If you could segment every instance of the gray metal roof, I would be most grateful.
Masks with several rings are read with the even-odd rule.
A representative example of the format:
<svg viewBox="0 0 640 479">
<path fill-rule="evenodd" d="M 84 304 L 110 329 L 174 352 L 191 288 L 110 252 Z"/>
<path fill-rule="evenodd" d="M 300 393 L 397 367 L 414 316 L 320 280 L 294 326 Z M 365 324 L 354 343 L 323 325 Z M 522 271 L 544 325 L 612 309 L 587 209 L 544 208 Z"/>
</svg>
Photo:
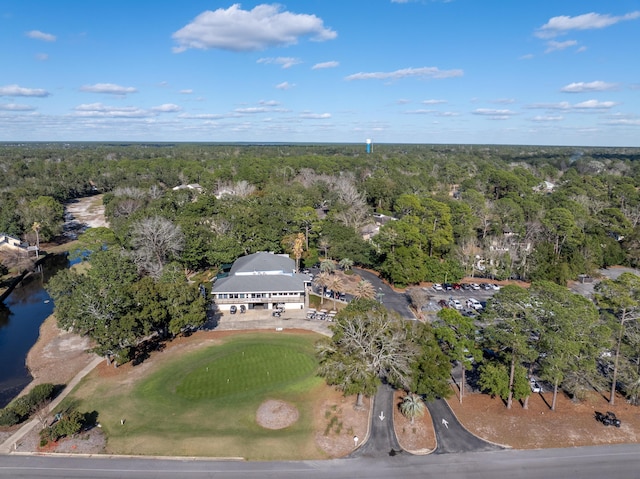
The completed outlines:
<svg viewBox="0 0 640 479">
<path fill-rule="evenodd" d="M 238 258 L 234 263 L 230 271 L 231 275 L 238 273 L 277 271 L 282 271 L 283 273 L 292 274 L 295 269 L 295 261 L 288 257 L 266 252 L 259 252 Z"/>
<path fill-rule="evenodd" d="M 279 292 L 304 292 L 304 283 L 301 275 L 290 276 L 284 275 L 242 275 L 240 276 L 231 276 L 219 279 L 212 287 L 212 294 L 221 293 L 256 293 Z"/>
</svg>

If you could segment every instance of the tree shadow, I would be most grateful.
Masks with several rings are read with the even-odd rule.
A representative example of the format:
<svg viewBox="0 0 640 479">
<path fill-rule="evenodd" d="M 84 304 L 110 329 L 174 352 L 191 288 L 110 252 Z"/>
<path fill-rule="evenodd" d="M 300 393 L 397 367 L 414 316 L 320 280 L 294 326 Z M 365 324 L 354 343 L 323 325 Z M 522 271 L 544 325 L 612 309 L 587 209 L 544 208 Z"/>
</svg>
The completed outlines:
<svg viewBox="0 0 640 479">
<path fill-rule="evenodd" d="M 155 336 L 141 343 L 135 348 L 131 362 L 133 366 L 141 365 L 145 360 L 149 358 L 152 352 L 165 350 L 166 345 L 166 339 L 162 338 Z"/>
</svg>

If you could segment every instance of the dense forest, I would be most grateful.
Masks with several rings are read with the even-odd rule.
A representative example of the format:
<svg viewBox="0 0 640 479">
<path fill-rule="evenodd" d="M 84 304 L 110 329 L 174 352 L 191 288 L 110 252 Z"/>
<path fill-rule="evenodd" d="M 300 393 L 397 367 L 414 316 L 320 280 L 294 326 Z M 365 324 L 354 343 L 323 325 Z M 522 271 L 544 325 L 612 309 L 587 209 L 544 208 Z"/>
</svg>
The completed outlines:
<svg viewBox="0 0 640 479">
<path fill-rule="evenodd" d="M 640 149 L 575 147 L 439 145 L 378 145 L 369 155 L 362 144 L 186 144 L 29 143 L 0 145 L 0 231 L 34 244 L 50 242 L 62 233 L 65 201 L 102 192 L 110 228 L 96 228 L 80 236 L 79 248 L 96 256 L 87 275 L 65 272 L 51 288 L 63 325 L 94 336 L 102 345 L 100 352 L 124 360 L 130 359 L 137 339 L 151 333 L 174 334 L 199 323 L 205 306 L 189 280 L 196 274 L 214 274 L 220 266 L 257 251 L 292 252 L 297 238 L 304 234 L 303 264 L 310 267 L 324 257 L 373 269 L 397 286 L 458 280 L 467 275 L 530 281 L 537 286 L 526 292 L 508 289 L 497 298 L 506 297 L 509 305 L 562 304 L 564 308 L 585 308 L 581 317 L 590 336 L 617 338 L 616 363 L 623 356 L 628 389 L 636 399 L 640 384 L 634 389 L 628 385 L 640 376 L 640 360 L 628 327 L 638 321 L 627 313 L 640 307 L 640 287 L 629 299 L 635 306 L 620 306 L 613 291 L 623 283 L 605 283 L 600 294 L 601 315 L 615 317 L 606 333 L 589 307 L 553 288 L 612 264 L 637 267 L 640 256 Z M 559 327 L 560 312 L 550 317 L 551 305 L 540 311 L 533 323 L 505 321 L 519 316 L 498 300 L 488 305 L 487 317 L 499 318 L 502 326 L 487 330 L 486 340 L 511 353 L 497 366 L 488 362 L 483 376 L 487 390 L 499 391 L 497 379 L 509 376 L 508 397 L 523 390 L 513 372 L 530 366 L 541 352 L 540 330 Z M 547 378 L 558 387 L 570 376 L 558 363 L 568 364 L 559 343 L 546 343 Z M 93 298 L 92 310 L 101 323 L 89 322 L 69 291 L 94 291 L 105 285 L 113 286 L 103 298 Z M 585 328 L 563 344 L 584 344 Z M 524 338 L 522 344 L 504 344 L 509 334 Z M 114 314 L 120 318 L 117 334 L 108 328 Z M 578 350 L 593 359 L 601 354 L 601 350 Z M 594 382 L 596 364 L 592 360 L 591 377 L 581 380 Z M 574 369 L 587 370 L 585 363 L 574 363 Z"/>
</svg>

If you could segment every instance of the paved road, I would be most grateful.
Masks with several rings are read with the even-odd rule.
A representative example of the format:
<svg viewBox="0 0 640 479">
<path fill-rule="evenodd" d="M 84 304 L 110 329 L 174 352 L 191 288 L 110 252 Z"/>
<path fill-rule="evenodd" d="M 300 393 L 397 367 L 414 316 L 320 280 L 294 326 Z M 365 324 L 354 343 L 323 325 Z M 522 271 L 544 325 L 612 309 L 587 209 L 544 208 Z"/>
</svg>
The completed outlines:
<svg viewBox="0 0 640 479">
<path fill-rule="evenodd" d="M 134 458 L 85 458 L 6 456 L 0 457 L 0 479 L 26 478 L 159 479 L 169 478 L 264 479 L 352 479 L 356 478 L 381 479 L 400 477 L 404 479 L 470 479 L 538 479 L 542 478 L 565 479 L 637 479 L 640 474 L 640 445 L 627 445 L 517 451 L 510 450 L 490 452 L 420 456 L 400 455 L 377 458 L 361 458 L 326 461 L 278 462 L 229 462 L 182 459 L 176 460 Z"/>
<path fill-rule="evenodd" d="M 390 386 L 385 384 L 380 386 L 374 398 L 372 409 L 371 423 L 369 430 L 369 436 L 364 444 L 351 454 L 351 458 L 360 457 L 375 457 L 394 456 L 398 454 L 402 451 L 395 434 L 393 425 L 394 395 L 394 391 Z"/>
<path fill-rule="evenodd" d="M 495 451 L 503 448 L 487 442 L 470 433 L 461 425 L 444 399 L 438 399 L 427 404 L 434 426 L 437 442 L 436 454 L 457 453 L 489 451 Z"/>
<path fill-rule="evenodd" d="M 398 312 L 403 317 L 409 319 L 416 319 L 415 317 L 409 308 L 410 301 L 404 293 L 395 292 L 387 283 L 383 281 L 376 275 L 368 271 L 357 268 L 354 268 L 354 272 L 356 273 L 364 279 L 371 282 L 377 292 L 382 294 L 382 302 L 387 309 Z"/>
</svg>

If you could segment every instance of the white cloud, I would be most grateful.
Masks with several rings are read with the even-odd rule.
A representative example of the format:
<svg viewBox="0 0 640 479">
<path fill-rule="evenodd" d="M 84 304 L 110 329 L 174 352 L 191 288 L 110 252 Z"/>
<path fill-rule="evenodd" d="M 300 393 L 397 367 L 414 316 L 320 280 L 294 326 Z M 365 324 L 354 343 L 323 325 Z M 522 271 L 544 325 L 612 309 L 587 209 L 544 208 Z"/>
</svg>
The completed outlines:
<svg viewBox="0 0 640 479">
<path fill-rule="evenodd" d="M 398 104 L 402 105 L 411 103 L 411 100 L 407 99 L 399 99 L 395 102 Z"/>
<path fill-rule="evenodd" d="M 561 121 L 565 118 L 564 117 L 560 115 L 552 116 L 554 115 L 547 115 L 545 116 L 539 115 L 532 118 L 531 117 L 531 121 L 538 122 L 552 122 Z"/>
<path fill-rule="evenodd" d="M 574 40 L 569 40 L 561 42 L 551 40 L 547 42 L 547 48 L 544 53 L 550 53 L 554 51 L 564 50 L 565 49 L 578 44 L 578 42 Z"/>
<path fill-rule="evenodd" d="M 532 54 L 525 54 L 518 58 L 521 60 L 529 60 L 534 58 L 534 55 Z"/>
<path fill-rule="evenodd" d="M 127 118 L 141 118 L 149 116 L 149 112 L 136 107 L 117 107 L 105 105 L 101 103 L 93 103 L 91 104 L 82 104 L 75 107 L 76 116 L 89 117 Z"/>
<path fill-rule="evenodd" d="M 299 115 L 299 117 L 305 119 L 327 119 L 331 118 L 331 114 L 329 113 L 318 113 L 304 112 Z"/>
<path fill-rule="evenodd" d="M 284 90 L 288 90 L 293 88 L 297 85 L 285 81 L 285 82 L 280 83 L 275 86 L 276 89 Z"/>
<path fill-rule="evenodd" d="M 560 16 L 554 17 L 536 31 L 535 35 L 540 38 L 552 38 L 566 33 L 573 30 L 580 30 L 601 29 L 613 25 L 622 21 L 634 20 L 640 17 L 640 11 L 636 11 L 620 16 L 612 16 L 608 14 L 589 13 L 572 17 L 568 16 Z"/>
<path fill-rule="evenodd" d="M 236 113 L 245 114 L 252 114 L 265 113 L 271 110 L 265 107 L 247 107 L 245 108 L 238 108 L 234 110 Z"/>
<path fill-rule="evenodd" d="M 427 99 L 429 100 L 424 100 L 420 103 L 427 105 L 430 105 L 443 104 L 448 102 L 446 100 L 432 99 Z"/>
<path fill-rule="evenodd" d="M 512 98 L 497 98 L 499 99 L 492 100 L 491 103 L 498 104 L 512 104 L 516 102 L 516 100 Z"/>
<path fill-rule="evenodd" d="M 84 85 L 79 89 L 84 92 L 98 93 L 120 95 L 124 95 L 137 92 L 137 89 L 133 87 L 125 87 L 114 84 L 108 83 L 98 83 L 93 85 Z"/>
<path fill-rule="evenodd" d="M 362 72 L 350 75 L 345 78 L 346 81 L 359 80 L 377 79 L 386 80 L 395 80 L 409 77 L 432 78 L 437 78 L 437 79 L 463 76 L 463 70 L 458 69 L 452 70 L 441 70 L 436 67 L 422 67 L 420 68 L 407 68 L 390 72 Z"/>
<path fill-rule="evenodd" d="M 26 36 L 30 38 L 44 41 L 49 42 L 55 42 L 56 40 L 56 36 L 51 34 L 45 33 L 38 30 L 33 30 L 25 33 Z"/>
<path fill-rule="evenodd" d="M 10 103 L 12 104 L 0 104 L 0 110 L 3 111 L 12 111 L 16 112 L 23 111 L 33 111 L 36 109 L 30 105 Z"/>
<path fill-rule="evenodd" d="M 257 63 L 268 64 L 274 64 L 281 65 L 283 69 L 289 68 L 294 65 L 302 63 L 301 59 L 290 57 L 277 57 L 275 58 L 261 58 L 257 60 Z"/>
<path fill-rule="evenodd" d="M 588 100 L 583 102 L 575 104 L 572 108 L 579 109 L 609 109 L 617 105 L 618 103 L 611 101 L 603 101 L 603 102 L 596 100 Z"/>
<path fill-rule="evenodd" d="M 600 110 L 604 110 L 609 109 L 617 105 L 618 103 L 610 101 L 587 100 L 573 105 L 565 101 L 557 103 L 543 103 L 528 105 L 527 108 L 534 109 L 560 110 L 565 111 L 577 111 Z"/>
<path fill-rule="evenodd" d="M 331 40 L 337 37 L 336 32 L 324 26 L 323 20 L 314 15 L 293 13 L 282 10 L 282 6 L 262 4 L 250 10 L 242 10 L 240 4 L 235 4 L 227 9 L 218 9 L 214 11 L 206 11 L 197 16 L 193 21 L 174 33 L 172 37 L 178 45 L 172 51 L 179 53 L 191 48 L 198 49 L 218 49 L 236 51 L 250 51 L 263 50 L 269 47 L 296 44 L 301 36 L 310 36 L 312 40 L 319 41 Z"/>
<path fill-rule="evenodd" d="M 335 61 L 326 61 L 328 62 L 323 62 L 313 65 L 312 70 L 322 69 L 335 68 L 339 66 L 339 62 Z"/>
<path fill-rule="evenodd" d="M 618 85 L 614 83 L 609 83 L 602 81 L 595 81 L 591 82 L 577 82 L 571 83 L 561 88 L 560 92 L 571 93 L 593 92 L 604 91 L 610 91 L 618 89 Z"/>
<path fill-rule="evenodd" d="M 640 126 L 640 119 L 616 119 L 605 122 L 608 125 L 612 125 L 631 126 Z"/>
<path fill-rule="evenodd" d="M 191 89 L 184 89 L 179 91 L 180 94 L 193 94 L 193 90 Z"/>
<path fill-rule="evenodd" d="M 167 103 L 168 104 L 163 104 L 158 106 L 152 107 L 152 111 L 156 112 L 167 113 L 177 112 L 182 110 L 183 109 L 179 106 L 175 104 Z"/>
<path fill-rule="evenodd" d="M 263 100 L 259 101 L 260 106 L 261 105 L 273 107 L 274 106 L 278 106 L 280 103 L 278 101 L 274 100 Z"/>
<path fill-rule="evenodd" d="M 472 111 L 472 114 L 478 115 L 487 116 L 492 119 L 501 120 L 505 120 L 516 114 L 514 111 L 506 109 L 495 109 L 479 108 Z"/>
<path fill-rule="evenodd" d="M 0 87 L 0 96 L 7 96 L 12 97 L 16 96 L 33 97 L 46 97 L 50 95 L 46 90 L 42 89 L 34 89 L 21 87 L 16 84 L 9 85 Z"/>
<path fill-rule="evenodd" d="M 35 58 L 40 61 L 46 61 L 49 59 L 49 55 L 45 53 L 40 53 L 36 54 Z"/>
</svg>

